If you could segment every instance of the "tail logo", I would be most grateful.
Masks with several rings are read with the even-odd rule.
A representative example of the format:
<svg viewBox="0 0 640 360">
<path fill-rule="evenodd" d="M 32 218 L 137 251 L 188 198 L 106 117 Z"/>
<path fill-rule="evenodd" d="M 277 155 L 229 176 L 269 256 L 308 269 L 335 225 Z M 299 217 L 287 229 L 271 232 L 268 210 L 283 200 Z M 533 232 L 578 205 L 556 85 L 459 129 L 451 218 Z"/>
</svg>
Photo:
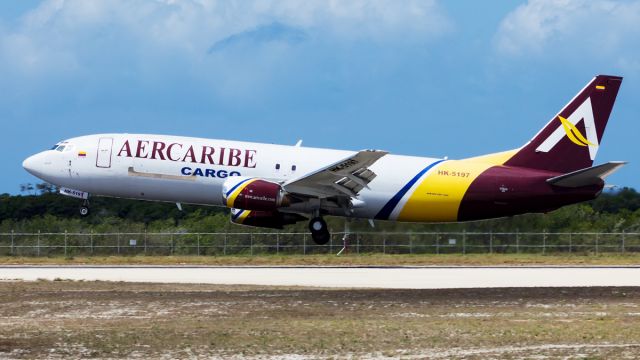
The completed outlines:
<svg viewBox="0 0 640 360">
<path fill-rule="evenodd" d="M 586 139 L 579 130 L 578 128 L 565 118 L 558 116 L 558 117 L 562 124 L 566 133 L 566 136 L 574 143 L 580 146 L 597 146 Z"/>
<path fill-rule="evenodd" d="M 590 98 L 587 98 L 575 111 L 566 118 L 559 115 L 557 116 L 561 123 L 554 132 L 537 147 L 536 152 L 549 152 L 566 136 L 572 142 L 577 145 L 588 148 L 590 159 L 594 161 L 599 146 L 592 106 Z M 585 130 L 586 134 L 584 136 L 576 126 L 580 121 L 584 121 Z"/>
</svg>

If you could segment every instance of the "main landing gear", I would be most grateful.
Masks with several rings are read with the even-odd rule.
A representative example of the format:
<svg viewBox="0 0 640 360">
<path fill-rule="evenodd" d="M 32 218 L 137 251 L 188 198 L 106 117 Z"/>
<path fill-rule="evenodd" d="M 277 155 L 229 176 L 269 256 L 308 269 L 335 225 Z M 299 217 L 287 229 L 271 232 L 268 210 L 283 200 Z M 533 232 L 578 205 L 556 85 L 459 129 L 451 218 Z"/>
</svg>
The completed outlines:
<svg viewBox="0 0 640 360">
<path fill-rule="evenodd" d="M 90 213 L 89 203 L 88 200 L 84 200 L 84 201 L 81 206 L 80 205 L 79 212 L 81 217 L 85 217 L 89 215 Z"/>
<path fill-rule="evenodd" d="M 316 216 L 310 220 L 309 224 L 309 228 L 313 240 L 316 244 L 321 245 L 327 244 L 330 240 L 331 236 L 326 223 L 322 217 Z"/>
</svg>

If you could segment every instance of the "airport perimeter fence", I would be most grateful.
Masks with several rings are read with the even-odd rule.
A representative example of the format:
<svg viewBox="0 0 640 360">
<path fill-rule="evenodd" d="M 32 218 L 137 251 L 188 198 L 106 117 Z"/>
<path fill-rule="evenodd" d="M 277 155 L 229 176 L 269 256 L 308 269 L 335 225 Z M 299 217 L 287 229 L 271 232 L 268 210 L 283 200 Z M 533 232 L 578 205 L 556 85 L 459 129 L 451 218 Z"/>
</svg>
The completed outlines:
<svg viewBox="0 0 640 360">
<path fill-rule="evenodd" d="M 113 233 L 44 233 L 12 233 L 0 233 L 0 256 L 102 256 L 133 255 L 207 255 L 211 256 L 275 254 L 319 254 L 339 252 L 344 247 L 343 233 L 334 233 L 327 245 L 318 245 L 313 242 L 309 233 L 290 233 L 280 232 L 258 233 Z M 523 232 L 509 233 L 495 232 L 351 232 L 348 238 L 346 251 L 350 253 L 423 254 L 521 253 L 539 254 L 554 253 L 613 253 L 640 252 L 640 233 L 559 233 L 543 232 L 539 233 Z"/>
</svg>

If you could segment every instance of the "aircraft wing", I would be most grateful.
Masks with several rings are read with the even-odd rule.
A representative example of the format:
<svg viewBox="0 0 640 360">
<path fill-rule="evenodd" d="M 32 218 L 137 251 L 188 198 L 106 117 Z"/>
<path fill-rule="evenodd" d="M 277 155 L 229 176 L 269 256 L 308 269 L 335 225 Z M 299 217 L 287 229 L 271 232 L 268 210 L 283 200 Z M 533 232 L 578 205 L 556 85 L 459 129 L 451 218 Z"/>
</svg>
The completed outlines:
<svg viewBox="0 0 640 360">
<path fill-rule="evenodd" d="M 285 182 L 282 186 L 287 192 L 314 197 L 323 198 L 338 196 L 339 197 L 354 197 L 374 179 L 377 175 L 368 168 L 382 157 L 389 152 L 374 150 L 362 150 L 351 156 L 341 160 L 328 166 L 302 176 L 302 177 Z"/>
</svg>

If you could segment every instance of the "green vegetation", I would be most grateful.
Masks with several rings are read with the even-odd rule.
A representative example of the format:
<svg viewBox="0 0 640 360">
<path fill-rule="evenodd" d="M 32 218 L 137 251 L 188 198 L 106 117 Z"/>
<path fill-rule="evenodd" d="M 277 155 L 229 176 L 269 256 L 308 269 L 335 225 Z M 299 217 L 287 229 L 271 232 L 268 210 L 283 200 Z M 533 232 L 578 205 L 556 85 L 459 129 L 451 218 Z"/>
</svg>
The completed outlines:
<svg viewBox="0 0 640 360">
<path fill-rule="evenodd" d="M 92 214 L 84 219 L 78 215 L 79 200 L 56 194 L 54 188 L 45 184 L 34 185 L 22 185 L 23 192 L 38 192 L 28 195 L 13 196 L 8 194 L 0 194 L 0 232 L 35 232 L 39 230 L 49 232 L 62 232 L 66 230 L 73 232 L 133 232 L 150 231 L 183 232 L 266 231 L 262 229 L 252 229 L 230 224 L 228 210 L 222 208 L 191 205 L 183 205 L 184 211 L 179 211 L 175 204 L 121 199 L 96 197 L 91 199 Z M 605 232 L 640 231 L 640 194 L 630 187 L 619 191 L 605 193 L 594 201 L 565 207 L 548 214 L 532 214 L 492 220 L 455 224 L 413 224 L 376 221 L 376 231 L 431 231 L 454 232 L 459 231 L 528 232 Z M 355 221 L 350 228 L 355 231 L 372 231 L 366 221 Z M 328 221 L 333 231 L 342 231 L 344 219 L 334 218 Z M 306 231 L 306 223 L 302 222 L 286 229 L 290 231 Z"/>
</svg>

